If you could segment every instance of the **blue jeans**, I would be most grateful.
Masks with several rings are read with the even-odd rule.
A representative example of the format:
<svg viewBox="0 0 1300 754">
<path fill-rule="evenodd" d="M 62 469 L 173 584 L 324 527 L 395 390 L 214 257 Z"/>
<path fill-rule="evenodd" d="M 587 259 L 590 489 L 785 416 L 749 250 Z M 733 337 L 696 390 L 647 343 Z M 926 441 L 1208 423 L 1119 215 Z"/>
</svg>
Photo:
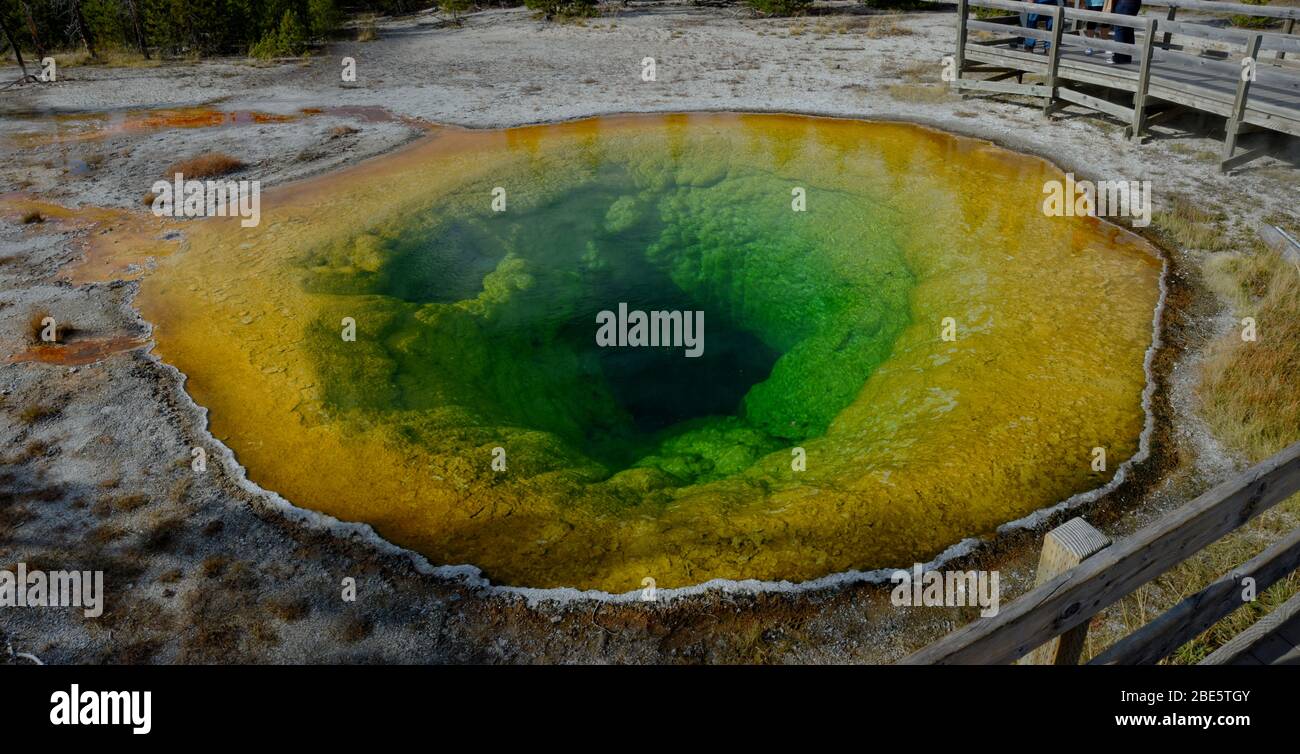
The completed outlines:
<svg viewBox="0 0 1300 754">
<path fill-rule="evenodd" d="M 1048 32 L 1052 30 L 1053 20 L 1051 16 L 1030 13 L 1026 14 L 1025 27 L 1033 29 L 1037 29 L 1040 18 L 1045 18 L 1045 28 Z M 1025 49 L 1029 51 L 1034 51 L 1036 40 L 1029 38 L 1023 38 L 1023 44 Z M 1043 4 L 1058 5 L 1057 0 L 1034 0 L 1035 4 Z M 1050 51 L 1050 42 L 1044 42 L 1045 50 Z"/>
<path fill-rule="evenodd" d="M 1137 16 L 1141 8 L 1141 0 L 1115 0 L 1112 11 L 1116 14 L 1132 16 Z M 1131 44 L 1135 43 L 1134 29 L 1129 27 L 1114 26 L 1113 39 L 1117 42 Z M 1115 53 L 1113 57 L 1114 63 L 1123 64 L 1131 62 L 1131 55 Z"/>
</svg>

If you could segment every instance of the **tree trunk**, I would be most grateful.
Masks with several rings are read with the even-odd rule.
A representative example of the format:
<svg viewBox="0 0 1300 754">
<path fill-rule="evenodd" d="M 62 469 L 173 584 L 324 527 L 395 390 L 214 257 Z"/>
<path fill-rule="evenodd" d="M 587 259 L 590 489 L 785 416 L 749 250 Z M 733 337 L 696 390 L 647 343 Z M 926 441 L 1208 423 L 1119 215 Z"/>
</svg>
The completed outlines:
<svg viewBox="0 0 1300 754">
<path fill-rule="evenodd" d="M 0 16 L 0 28 L 9 44 L 13 49 L 17 61 L 22 71 L 23 80 L 28 79 L 28 74 L 26 66 L 20 50 L 16 41 L 5 24 L 2 16 Z"/>
<path fill-rule="evenodd" d="M 71 4 L 78 32 L 89 54 L 93 58 L 97 57 L 94 45 L 92 34 L 84 17 L 81 6 L 81 0 L 72 0 Z"/>
<path fill-rule="evenodd" d="M 35 52 L 39 58 L 45 58 L 45 48 L 40 38 L 30 4 L 27 0 L 21 0 L 21 4 L 25 19 L 27 25 L 33 42 Z"/>
<path fill-rule="evenodd" d="M 125 0 L 131 16 L 138 49 L 142 56 L 146 59 L 150 58 L 145 30 L 139 13 L 137 0 Z"/>
</svg>

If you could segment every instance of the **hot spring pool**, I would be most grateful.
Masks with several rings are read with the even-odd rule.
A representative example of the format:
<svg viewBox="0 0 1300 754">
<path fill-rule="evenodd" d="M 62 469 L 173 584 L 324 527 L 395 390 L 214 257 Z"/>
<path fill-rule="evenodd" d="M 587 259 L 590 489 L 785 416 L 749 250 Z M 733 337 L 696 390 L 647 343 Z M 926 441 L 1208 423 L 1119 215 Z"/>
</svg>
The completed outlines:
<svg viewBox="0 0 1300 754">
<path fill-rule="evenodd" d="M 1095 219 L 1044 217 L 1042 185 L 1061 173 L 1041 160 L 915 126 L 778 115 L 694 114 L 615 117 L 496 131 L 444 130 L 398 153 L 263 194 L 262 225 L 248 230 L 225 218 L 184 225 L 187 241 L 143 280 L 137 304 L 155 327 L 158 354 L 188 376 L 187 388 L 254 481 L 303 507 L 371 525 L 383 536 L 444 564 L 473 563 L 497 584 L 631 591 L 649 576 L 662 588 L 722 578 L 801 581 L 851 569 L 909 566 L 959 541 L 1111 481 L 1120 463 L 1136 454 L 1146 418 L 1142 401 L 1163 263 L 1141 239 Z M 597 317 L 623 304 L 628 311 L 704 312 L 703 352 L 689 359 L 683 347 L 599 346 Z M 1093 448 L 1106 448 L 1107 471 L 1092 471 Z M 956 340 L 941 339 L 945 318 L 955 324 Z M 346 317 L 355 322 L 356 340 L 342 338 Z"/>
</svg>

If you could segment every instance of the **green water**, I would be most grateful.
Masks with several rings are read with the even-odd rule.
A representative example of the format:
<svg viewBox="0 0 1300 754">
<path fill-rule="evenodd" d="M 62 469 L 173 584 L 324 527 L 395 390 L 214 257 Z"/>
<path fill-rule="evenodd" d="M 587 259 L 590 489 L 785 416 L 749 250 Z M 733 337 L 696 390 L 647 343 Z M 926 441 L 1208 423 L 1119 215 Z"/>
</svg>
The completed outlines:
<svg viewBox="0 0 1300 754">
<path fill-rule="evenodd" d="M 453 435 L 473 445 L 509 435 L 514 448 L 531 444 L 539 458 L 530 467 L 545 470 L 582 468 L 593 481 L 630 467 L 657 468 L 684 486 L 740 473 L 764 455 L 822 434 L 882 361 L 908 321 L 908 291 L 914 282 L 897 244 L 873 215 L 886 212 L 864 197 L 803 185 L 818 203 L 818 216 L 859 220 L 832 228 L 791 207 L 791 180 L 723 161 L 702 175 L 669 158 L 641 156 L 631 163 L 586 151 L 562 155 L 563 164 L 584 169 L 560 171 L 520 161 L 516 173 L 496 179 L 509 189 L 506 212 L 492 211 L 492 183 L 472 181 L 437 201 L 302 256 L 305 289 L 345 299 L 366 332 L 351 349 L 339 350 L 337 320 L 322 318 L 313 332 L 327 403 L 335 409 L 376 412 L 398 422 L 405 440 L 437 447 Z M 597 347 L 597 314 L 624 304 L 632 311 L 704 311 L 704 352 L 688 359 L 681 347 Z"/>
<path fill-rule="evenodd" d="M 1141 239 L 1090 217 L 1052 218 L 1041 213 L 1042 185 L 1065 176 L 1044 161 L 916 126 L 778 115 L 683 114 L 631 116 L 489 131 L 444 128 L 398 152 L 266 193 L 263 224 L 185 223 L 186 242 L 147 266 L 135 303 L 154 327 L 155 352 L 186 375 L 185 387 L 253 482 L 301 506 L 372 526 L 379 534 L 440 564 L 474 564 L 494 583 L 627 592 L 652 577 L 660 587 L 699 584 L 714 578 L 792 580 L 924 562 L 955 543 L 1107 483 L 1141 449 L 1153 315 L 1160 302 L 1162 260 Z M 703 311 L 704 357 L 689 359 L 677 348 L 597 348 L 595 314 L 622 304 L 641 311 Z M 139 262 L 139 239 L 104 236 L 94 270 Z M 806 189 L 807 213 L 791 211 L 794 188 Z M 493 187 L 507 190 L 506 211 L 492 212 Z M 1106 448 L 1108 472 L 1091 467 L 1095 447 Z M 344 320 L 355 322 L 356 340 L 339 337 Z M 950 317 L 956 338 L 940 337 Z"/>
</svg>

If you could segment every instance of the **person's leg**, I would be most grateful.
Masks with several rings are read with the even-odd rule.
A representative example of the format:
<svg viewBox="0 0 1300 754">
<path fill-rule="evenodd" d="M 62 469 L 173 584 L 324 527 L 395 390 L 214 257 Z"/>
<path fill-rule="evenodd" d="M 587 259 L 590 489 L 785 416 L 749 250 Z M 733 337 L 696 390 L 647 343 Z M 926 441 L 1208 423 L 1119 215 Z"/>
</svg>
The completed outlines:
<svg viewBox="0 0 1300 754">
<path fill-rule="evenodd" d="M 1113 12 L 1121 15 L 1136 16 L 1141 9 L 1141 0 L 1114 0 Z M 1112 34 L 1115 41 L 1128 44 L 1135 44 L 1134 28 L 1117 26 Z M 1113 61 L 1117 64 L 1126 64 L 1131 62 L 1131 55 L 1116 52 L 1113 57 Z"/>
<path fill-rule="evenodd" d="M 1052 20 L 1050 16 L 1041 16 L 1035 13 L 1028 13 L 1024 24 L 1026 28 L 1037 29 L 1040 18 L 1046 18 L 1045 25 L 1047 31 L 1051 31 L 1052 25 Z M 1028 51 L 1034 51 L 1036 40 L 1028 37 L 1023 39 L 1024 48 Z M 1033 0 L 1035 4 L 1056 4 L 1056 0 Z M 1045 48 L 1050 48 L 1050 43 L 1043 42 Z"/>
<path fill-rule="evenodd" d="M 1053 28 L 1053 20 L 1052 16 L 1048 15 L 1045 22 L 1045 29 L 1050 32 Z M 1038 4 L 1046 4 L 1057 5 L 1056 0 L 1034 0 Z M 1044 48 L 1046 52 L 1051 53 L 1051 42 L 1044 42 Z"/>
<path fill-rule="evenodd" d="M 1026 14 L 1022 14 L 1024 27 L 1031 29 L 1036 29 L 1038 25 L 1039 15 L 1035 13 L 1030 13 Z M 1031 52 L 1034 50 L 1036 40 L 1030 37 L 1026 37 L 1022 39 L 1022 44 L 1025 50 Z"/>
</svg>

